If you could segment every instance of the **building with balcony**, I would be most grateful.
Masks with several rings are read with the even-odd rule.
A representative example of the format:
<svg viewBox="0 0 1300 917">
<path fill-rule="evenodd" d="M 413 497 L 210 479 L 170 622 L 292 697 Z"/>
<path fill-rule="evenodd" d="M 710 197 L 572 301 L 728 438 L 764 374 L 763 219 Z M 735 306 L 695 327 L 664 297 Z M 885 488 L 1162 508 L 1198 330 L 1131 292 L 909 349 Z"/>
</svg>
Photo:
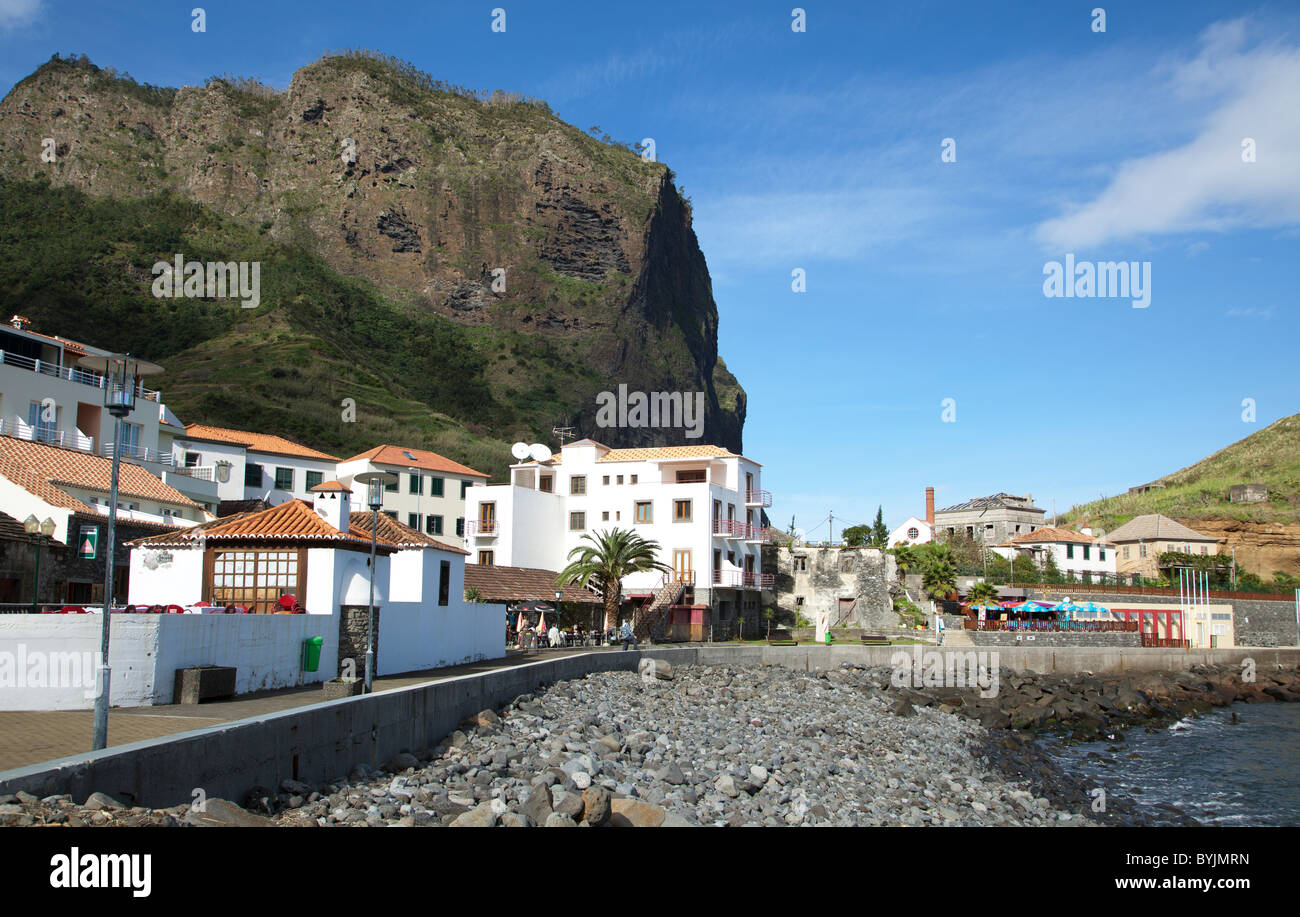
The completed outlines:
<svg viewBox="0 0 1300 917">
<path fill-rule="evenodd" d="M 734 620 L 738 612 L 757 612 L 761 588 L 772 586 L 772 574 L 763 572 L 760 547 L 771 538 L 763 529 L 763 509 L 771 505 L 771 495 L 761 489 L 761 465 L 724 448 L 706 445 L 617 450 L 588 439 L 564 445 L 559 454 L 544 462 L 530 461 L 510 466 L 510 484 L 473 487 L 466 492 L 468 562 L 563 570 L 570 551 L 581 544 L 584 535 L 614 528 L 631 529 L 660 545 L 659 560 L 672 569 L 670 573 L 650 572 L 630 575 L 623 583 L 624 598 L 649 604 L 665 588 L 677 583 L 696 603 L 711 605 L 716 623 Z"/>
<path fill-rule="evenodd" d="M 465 495 L 471 487 L 486 485 L 487 475 L 431 451 L 390 445 L 381 445 L 337 464 L 337 478 L 350 486 L 358 473 L 379 471 L 398 475 L 398 482 L 386 488 L 382 511 L 407 526 L 457 546 L 465 545 Z"/>
<path fill-rule="evenodd" d="M 310 499 L 313 487 L 335 478 L 338 458 L 276 435 L 236 430 L 192 422 L 184 426 L 182 436 L 172 431 L 166 436 L 171 448 L 169 462 L 176 476 L 212 484 L 219 502 L 231 503 L 258 500 L 273 506 L 295 499 Z"/>
</svg>

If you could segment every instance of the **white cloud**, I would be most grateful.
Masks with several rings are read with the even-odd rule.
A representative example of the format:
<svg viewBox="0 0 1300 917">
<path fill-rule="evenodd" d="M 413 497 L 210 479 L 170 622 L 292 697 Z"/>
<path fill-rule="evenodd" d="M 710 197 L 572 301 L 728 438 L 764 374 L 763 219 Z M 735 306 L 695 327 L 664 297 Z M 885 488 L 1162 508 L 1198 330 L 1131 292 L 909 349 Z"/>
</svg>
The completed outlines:
<svg viewBox="0 0 1300 917">
<path fill-rule="evenodd" d="M 1118 167 L 1108 185 L 1094 199 L 1038 226 L 1038 239 L 1052 248 L 1083 248 L 1117 240 L 1164 234 L 1279 227 L 1300 223 L 1300 50 L 1275 44 L 1245 48 L 1248 23 L 1240 20 L 1214 25 L 1202 34 L 1202 49 L 1195 59 L 1169 67 L 1169 86 L 1174 96 L 1200 98 L 1211 107 L 1191 140 L 1177 148 L 1129 160 Z M 1254 142 L 1256 162 L 1243 162 L 1243 141 L 1248 137 Z"/>
<path fill-rule="evenodd" d="M 0 0 L 0 29 L 14 29 L 24 27 L 31 24 L 42 10 L 43 0 Z"/>
</svg>

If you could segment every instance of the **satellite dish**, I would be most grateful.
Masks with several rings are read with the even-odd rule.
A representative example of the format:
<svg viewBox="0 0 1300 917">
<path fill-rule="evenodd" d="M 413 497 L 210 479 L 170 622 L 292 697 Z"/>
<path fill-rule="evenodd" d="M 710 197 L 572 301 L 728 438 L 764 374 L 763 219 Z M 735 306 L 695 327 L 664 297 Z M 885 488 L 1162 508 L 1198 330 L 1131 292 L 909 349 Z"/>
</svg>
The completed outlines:
<svg viewBox="0 0 1300 917">
<path fill-rule="evenodd" d="M 551 450 L 543 444 L 539 443 L 534 443 L 529 448 L 529 453 L 534 460 L 540 463 L 549 460 L 552 455 Z"/>
<path fill-rule="evenodd" d="M 512 447 L 511 452 L 516 460 L 522 461 L 530 455 L 530 450 L 528 444 L 521 442 L 516 442 Z"/>
</svg>

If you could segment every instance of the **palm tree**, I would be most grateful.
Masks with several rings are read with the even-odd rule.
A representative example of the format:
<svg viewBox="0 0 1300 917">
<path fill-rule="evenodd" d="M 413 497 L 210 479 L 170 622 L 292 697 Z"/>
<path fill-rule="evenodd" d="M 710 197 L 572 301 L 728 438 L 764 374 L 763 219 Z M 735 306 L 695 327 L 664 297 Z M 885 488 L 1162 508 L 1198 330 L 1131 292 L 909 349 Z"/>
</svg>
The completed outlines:
<svg viewBox="0 0 1300 917">
<path fill-rule="evenodd" d="M 956 590 L 956 566 L 950 558 L 936 551 L 927 561 L 922 572 L 922 581 L 925 591 L 930 598 L 936 600 L 944 598 Z"/>
<path fill-rule="evenodd" d="M 895 557 L 899 579 L 903 580 L 908 572 L 917 566 L 919 558 L 916 548 L 909 544 L 900 544 L 891 550 Z"/>
<path fill-rule="evenodd" d="M 633 531 L 615 528 L 610 530 L 583 535 L 582 540 L 590 543 L 576 547 L 568 553 L 569 563 L 556 579 L 556 587 L 568 584 L 591 585 L 601 589 L 605 611 L 605 628 L 616 625 L 622 590 L 622 579 L 631 573 L 655 570 L 670 572 L 670 568 L 658 560 L 659 544 L 654 540 L 647 541 Z"/>
<path fill-rule="evenodd" d="M 994 584 L 986 582 L 978 582 L 973 584 L 968 593 L 968 598 L 971 603 L 976 605 L 983 604 L 990 605 L 996 603 L 999 592 L 998 588 Z"/>
</svg>

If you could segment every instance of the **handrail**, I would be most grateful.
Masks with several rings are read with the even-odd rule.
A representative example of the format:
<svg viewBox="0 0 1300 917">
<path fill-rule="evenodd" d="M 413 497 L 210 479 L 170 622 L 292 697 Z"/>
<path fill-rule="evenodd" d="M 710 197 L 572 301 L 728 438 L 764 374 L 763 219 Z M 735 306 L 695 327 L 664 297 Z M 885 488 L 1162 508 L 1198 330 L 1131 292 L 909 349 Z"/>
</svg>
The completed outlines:
<svg viewBox="0 0 1300 917">
<path fill-rule="evenodd" d="M 103 388 L 103 376 L 96 372 L 69 365 L 28 357 L 17 353 L 0 350 L 0 364 L 8 365 L 30 370 L 38 373 L 97 388 Z M 138 395 L 147 400 L 158 401 L 161 393 L 138 384 Z"/>
</svg>

